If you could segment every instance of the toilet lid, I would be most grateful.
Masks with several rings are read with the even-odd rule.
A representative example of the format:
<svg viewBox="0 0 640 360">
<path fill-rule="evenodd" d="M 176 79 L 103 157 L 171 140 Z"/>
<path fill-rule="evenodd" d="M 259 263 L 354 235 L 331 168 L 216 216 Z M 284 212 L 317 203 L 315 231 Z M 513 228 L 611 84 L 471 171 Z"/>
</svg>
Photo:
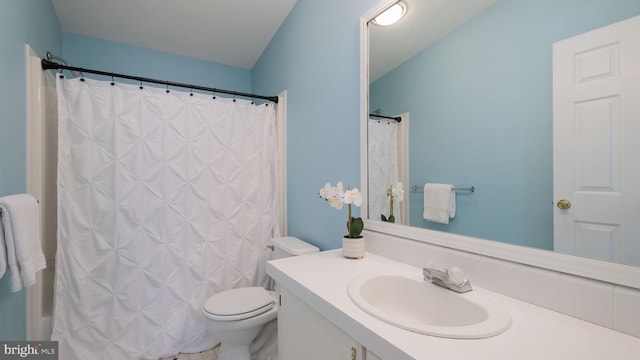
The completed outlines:
<svg viewBox="0 0 640 360">
<path fill-rule="evenodd" d="M 261 287 L 245 287 L 224 291 L 214 295 L 205 301 L 204 310 L 210 314 L 221 320 L 226 320 L 230 321 L 244 319 L 261 314 L 273 308 L 274 304 L 274 299 L 271 294 Z"/>
</svg>

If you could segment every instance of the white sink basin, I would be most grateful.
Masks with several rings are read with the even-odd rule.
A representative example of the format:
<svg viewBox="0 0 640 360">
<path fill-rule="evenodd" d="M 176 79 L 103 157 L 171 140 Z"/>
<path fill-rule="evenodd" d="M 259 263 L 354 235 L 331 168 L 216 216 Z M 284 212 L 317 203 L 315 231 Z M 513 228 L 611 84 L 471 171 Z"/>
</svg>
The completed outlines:
<svg viewBox="0 0 640 360">
<path fill-rule="evenodd" d="M 462 294 L 425 282 L 420 275 L 367 274 L 359 276 L 351 280 L 348 286 L 349 297 L 356 305 L 369 314 L 392 325 L 418 333 L 449 338 L 484 338 L 497 335 L 507 330 L 511 323 L 511 317 L 506 309 L 493 301 L 489 295 L 478 289 Z"/>
</svg>

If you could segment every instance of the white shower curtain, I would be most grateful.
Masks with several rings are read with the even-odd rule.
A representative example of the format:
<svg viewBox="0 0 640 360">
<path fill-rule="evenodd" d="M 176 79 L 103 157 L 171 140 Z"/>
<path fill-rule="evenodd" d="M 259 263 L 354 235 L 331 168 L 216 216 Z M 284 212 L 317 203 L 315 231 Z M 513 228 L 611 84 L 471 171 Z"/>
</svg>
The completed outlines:
<svg viewBox="0 0 640 360">
<path fill-rule="evenodd" d="M 390 186 L 399 182 L 398 134 L 398 123 L 395 121 L 386 121 L 374 119 L 368 120 L 368 145 L 369 203 L 369 218 L 380 221 L 382 213 L 388 218 L 390 214 L 389 208 L 390 202 L 387 192 Z M 396 223 L 401 223 L 400 205 L 399 202 L 394 202 L 394 215 Z M 406 183 L 402 185 L 406 188 Z"/>
<path fill-rule="evenodd" d="M 84 79 L 58 79 L 59 117 L 58 212 L 58 240 L 53 339 L 59 341 L 61 359 L 153 359 L 182 352 L 198 352 L 214 346 L 218 341 L 207 333 L 200 307 L 208 296 L 225 289 L 264 284 L 268 239 L 278 235 L 276 203 L 277 147 L 274 104 L 253 105 L 247 101 L 216 98 L 206 95 L 144 87 Z"/>
</svg>

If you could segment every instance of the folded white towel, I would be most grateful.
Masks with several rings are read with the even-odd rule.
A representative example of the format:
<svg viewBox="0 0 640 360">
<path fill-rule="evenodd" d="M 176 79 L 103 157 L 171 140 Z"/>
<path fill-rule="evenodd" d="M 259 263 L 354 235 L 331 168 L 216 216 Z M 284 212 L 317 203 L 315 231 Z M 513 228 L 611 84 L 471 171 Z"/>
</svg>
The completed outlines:
<svg viewBox="0 0 640 360">
<path fill-rule="evenodd" d="M 429 183 L 424 185 L 424 209 L 423 216 L 425 220 L 446 224 L 449 224 L 449 219 L 455 217 L 456 204 L 455 201 L 455 193 L 453 185 L 449 184 L 441 184 Z"/>
<path fill-rule="evenodd" d="M 25 287 L 35 284 L 36 280 L 36 273 L 46 267 L 46 261 L 41 247 L 38 203 L 35 198 L 27 194 L 18 194 L 0 198 L 1 223 L 0 234 L 0 268 L 0 277 L 2 277 L 8 267 L 10 278 L 10 290 L 15 293 Z"/>
</svg>

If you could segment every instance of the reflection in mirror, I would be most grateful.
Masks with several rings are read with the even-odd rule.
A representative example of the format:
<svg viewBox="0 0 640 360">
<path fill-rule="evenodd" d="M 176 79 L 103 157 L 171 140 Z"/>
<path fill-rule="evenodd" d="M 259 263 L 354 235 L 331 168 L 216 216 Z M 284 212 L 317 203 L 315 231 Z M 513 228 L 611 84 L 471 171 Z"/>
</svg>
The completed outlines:
<svg viewBox="0 0 640 360">
<path fill-rule="evenodd" d="M 369 24 L 369 110 L 380 115 L 411 117 L 406 125 L 408 152 L 403 204 L 408 207 L 401 216 L 403 224 L 633 265 L 640 265 L 640 229 L 635 218 L 640 212 L 640 172 L 634 162 L 640 150 L 640 129 L 628 121 L 640 117 L 637 101 L 640 96 L 640 59 L 634 58 L 640 51 L 636 37 L 640 30 L 640 2 L 635 0 L 491 0 L 470 2 L 461 0 L 404 0 L 409 11 L 397 24 L 385 27 Z M 463 188 L 474 186 L 476 192 L 455 192 L 455 216 L 445 224 L 425 219 L 425 194 L 423 190 L 426 183 L 441 183 Z M 380 176 L 369 172 L 369 220 L 380 220 L 381 211 L 373 211 L 374 197 L 383 193 L 373 184 Z M 374 131 L 369 128 L 369 165 L 390 149 L 375 149 Z M 396 180 L 392 177 L 383 181 L 382 190 Z"/>
<path fill-rule="evenodd" d="M 408 114 L 401 114 L 396 117 L 380 116 L 379 111 L 375 110 L 369 115 L 368 126 L 368 168 L 369 174 L 368 193 L 369 218 L 392 223 L 408 225 L 408 201 L 405 201 L 405 189 L 408 179 Z"/>
</svg>

